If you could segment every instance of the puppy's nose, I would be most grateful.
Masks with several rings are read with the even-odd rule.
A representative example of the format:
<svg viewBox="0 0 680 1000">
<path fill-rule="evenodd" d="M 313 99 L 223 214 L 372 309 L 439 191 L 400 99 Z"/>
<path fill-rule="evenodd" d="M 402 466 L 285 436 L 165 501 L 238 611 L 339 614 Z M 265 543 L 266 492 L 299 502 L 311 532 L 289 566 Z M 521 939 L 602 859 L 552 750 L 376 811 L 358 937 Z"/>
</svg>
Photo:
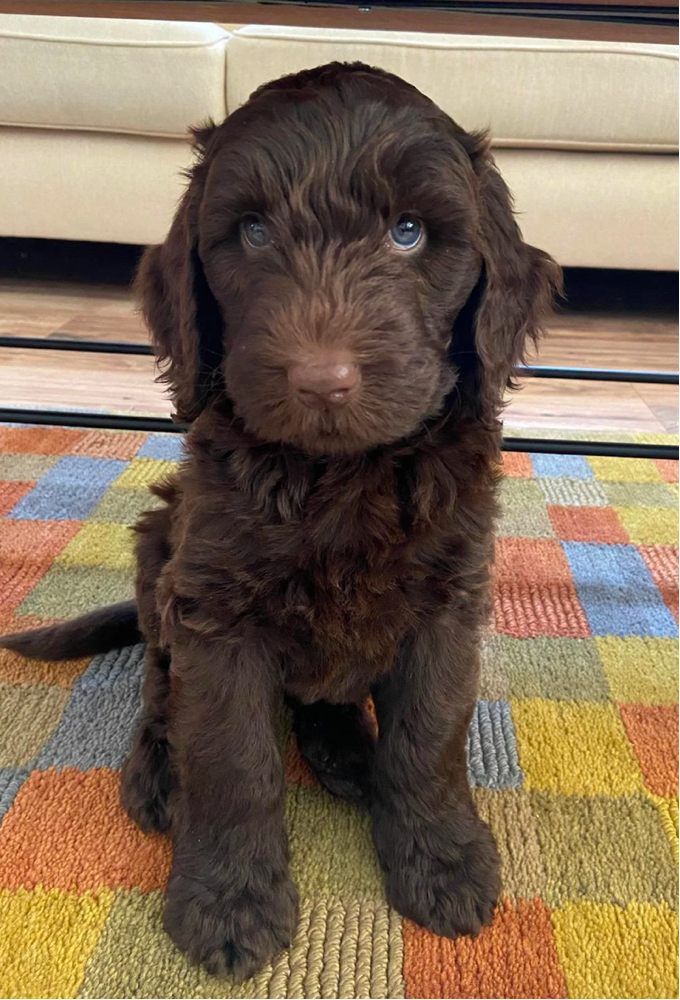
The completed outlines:
<svg viewBox="0 0 680 1000">
<path fill-rule="evenodd" d="M 358 366 L 344 356 L 326 354 L 317 356 L 291 366 L 288 375 L 290 384 L 302 401 L 310 407 L 322 409 L 335 408 L 346 403 L 359 383 L 360 377 Z"/>
</svg>

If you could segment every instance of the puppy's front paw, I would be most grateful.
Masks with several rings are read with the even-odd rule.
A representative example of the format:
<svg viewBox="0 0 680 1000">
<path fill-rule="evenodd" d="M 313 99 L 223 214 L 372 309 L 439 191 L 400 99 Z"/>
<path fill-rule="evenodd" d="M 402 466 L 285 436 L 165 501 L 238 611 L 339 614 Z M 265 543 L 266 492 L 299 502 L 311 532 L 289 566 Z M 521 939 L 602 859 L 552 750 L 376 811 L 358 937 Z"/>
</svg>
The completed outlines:
<svg viewBox="0 0 680 1000">
<path fill-rule="evenodd" d="M 491 923 L 500 891 L 500 860 L 494 839 L 487 825 L 474 816 L 471 824 L 467 821 L 464 842 L 460 842 L 460 831 L 453 822 L 449 829 L 427 830 L 393 830 L 394 851 L 383 843 L 380 853 L 385 871 L 385 883 L 388 900 L 401 914 L 439 935 L 451 938 L 467 934 L 477 935 L 483 925 Z"/>
<path fill-rule="evenodd" d="M 273 876 L 253 872 L 237 894 L 231 894 L 225 880 L 220 879 L 214 886 L 174 871 L 169 879 L 164 917 L 164 927 L 176 945 L 213 975 L 222 976 L 232 972 L 238 979 L 247 979 L 284 949 L 290 946 L 296 923 L 298 899 L 297 890 L 287 875 Z M 244 882 L 237 877 L 233 881 Z"/>
</svg>

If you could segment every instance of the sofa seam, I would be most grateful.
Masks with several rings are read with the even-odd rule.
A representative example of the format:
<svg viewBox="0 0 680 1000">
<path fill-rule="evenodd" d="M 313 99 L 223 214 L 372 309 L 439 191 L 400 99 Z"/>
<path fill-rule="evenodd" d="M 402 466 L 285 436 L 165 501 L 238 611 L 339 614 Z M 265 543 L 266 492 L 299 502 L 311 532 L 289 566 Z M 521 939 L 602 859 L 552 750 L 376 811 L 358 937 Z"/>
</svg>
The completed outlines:
<svg viewBox="0 0 680 1000">
<path fill-rule="evenodd" d="M 627 57 L 648 57 L 678 62 L 679 54 L 646 50 L 631 51 L 612 48 L 594 48 L 535 46 L 521 46 L 517 45 L 507 46 L 487 44 L 477 46 L 461 44 L 449 45 L 445 43 L 415 43 L 405 39 L 399 40 L 390 40 L 357 38 L 355 44 L 373 46 L 379 48 L 410 48 L 435 51 L 502 52 L 515 52 L 549 54 L 573 54 L 592 55 L 597 54 Z M 303 36 L 277 33 L 276 40 L 280 40 L 299 43 L 312 41 L 324 45 L 353 40 L 335 37 L 316 38 L 311 35 Z M 240 34 L 238 30 L 232 37 L 239 39 L 254 39 L 262 41 L 272 39 L 274 35 Z"/>
<path fill-rule="evenodd" d="M 591 153 L 662 155 L 678 155 L 678 146 L 670 143 L 656 143 L 638 144 L 621 142 L 617 146 L 592 143 L 588 146 L 586 140 L 538 140 L 515 138 L 496 137 L 492 135 L 492 149 L 505 149 Z M 7 128 L 49 131 L 89 133 L 109 135 L 127 135 L 152 138 L 162 138 L 180 141 L 190 141 L 190 125 L 182 132 L 155 132 L 146 130 L 118 127 L 108 127 L 79 124 L 20 122 L 0 119 L 0 128 Z"/>
<path fill-rule="evenodd" d="M 210 42 L 184 42 L 124 41 L 68 38 L 52 36 L 41 36 L 0 32 L 0 40 L 4 39 L 65 45 L 81 45 L 87 47 L 170 49 L 178 48 L 195 49 L 210 49 L 227 43 L 234 35 L 226 32 L 223 36 Z"/>
</svg>

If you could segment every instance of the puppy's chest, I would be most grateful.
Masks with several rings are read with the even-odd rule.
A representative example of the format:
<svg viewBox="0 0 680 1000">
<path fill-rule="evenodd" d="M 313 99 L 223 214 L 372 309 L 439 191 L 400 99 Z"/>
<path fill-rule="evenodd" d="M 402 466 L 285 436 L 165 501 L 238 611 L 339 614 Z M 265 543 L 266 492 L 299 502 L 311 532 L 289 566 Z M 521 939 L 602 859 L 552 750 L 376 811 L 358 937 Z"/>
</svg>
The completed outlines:
<svg viewBox="0 0 680 1000">
<path fill-rule="evenodd" d="M 364 656 L 379 655 L 422 617 L 444 603 L 455 584 L 455 562 L 459 548 L 453 528 L 416 525 L 405 515 L 396 492 L 361 490 L 349 504 L 334 496 L 318 497 L 303 510 L 285 518 L 272 509 L 248 514 L 242 498 L 237 498 L 222 538 L 196 548 L 188 541 L 195 565 L 201 550 L 207 559 L 202 576 L 211 607 L 224 620 L 249 618 L 269 622 L 328 651 L 361 647 Z"/>
</svg>

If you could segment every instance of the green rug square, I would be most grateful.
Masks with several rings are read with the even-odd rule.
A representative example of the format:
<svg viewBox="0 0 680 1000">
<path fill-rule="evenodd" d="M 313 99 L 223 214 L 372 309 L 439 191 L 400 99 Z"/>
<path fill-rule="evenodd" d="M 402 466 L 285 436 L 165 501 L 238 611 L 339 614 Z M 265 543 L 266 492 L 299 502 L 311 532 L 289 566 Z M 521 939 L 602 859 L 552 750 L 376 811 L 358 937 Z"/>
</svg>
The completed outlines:
<svg viewBox="0 0 680 1000">
<path fill-rule="evenodd" d="M 145 894 L 135 889 L 117 892 L 111 911 L 100 938 L 88 962 L 84 978 L 78 993 L 78 998 L 102 998 L 161 997 L 173 1000 L 200 998 L 254 998 L 253 980 L 239 985 L 210 975 L 178 950 L 162 927 L 163 894 L 156 892 Z"/>
<path fill-rule="evenodd" d="M 55 563 L 21 604 L 17 614 L 57 618 L 70 618 L 107 605 L 131 598 L 134 594 L 134 573 L 129 569 L 94 566 L 66 565 Z"/>
<path fill-rule="evenodd" d="M 515 477 L 507 477 L 501 481 L 499 498 L 503 509 L 512 506 L 522 506 L 545 507 L 545 498 L 542 490 L 537 480 Z"/>
<path fill-rule="evenodd" d="M 544 898 L 546 875 L 538 837 L 536 820 L 532 810 L 529 794 L 522 790 L 511 789 L 499 791 L 483 788 L 474 788 L 472 794 L 480 815 L 490 826 L 495 837 L 501 858 L 503 895 L 514 900 Z"/>
<path fill-rule="evenodd" d="M 37 481 L 60 460 L 60 455 L 9 454 L 0 454 L 0 480 L 7 481 Z"/>
<path fill-rule="evenodd" d="M 659 812 L 653 802 L 641 794 L 617 797 L 565 795 L 533 791 L 531 799 L 546 876 L 545 902 L 550 906 L 561 906 L 571 902 L 587 901 L 625 905 L 632 902 L 666 902 L 673 907 L 677 906 L 677 874 L 670 844 L 663 827 Z"/>
<path fill-rule="evenodd" d="M 502 513 L 498 525 L 498 531 L 499 535 L 506 537 L 549 538 L 555 537 L 555 532 L 548 515 L 545 505 L 541 506 L 514 506 L 502 508 Z"/>
<path fill-rule="evenodd" d="M 663 483 L 611 482 L 605 482 L 601 484 L 607 496 L 608 504 L 614 507 L 650 507 L 676 509 L 677 505 L 677 499 L 673 491 L 668 484 Z"/>
<path fill-rule="evenodd" d="M 384 900 L 383 880 L 372 839 L 370 816 L 354 807 L 331 796 L 320 788 L 288 785 L 287 794 L 287 824 L 291 845 L 291 874 L 302 896 L 340 896 L 344 898 Z"/>
<path fill-rule="evenodd" d="M 24 765 L 36 758 L 62 718 L 64 709 L 71 695 L 69 690 L 58 686 L 36 685 L 14 685 L 2 683 L 0 687 L 0 768 Z"/>
<path fill-rule="evenodd" d="M 147 489 L 129 489 L 112 486 L 89 517 L 87 521 L 117 523 L 130 525 L 136 523 L 144 512 L 164 506 L 162 501 Z"/>
<path fill-rule="evenodd" d="M 544 698 L 554 700 L 605 702 L 610 696 L 606 675 L 598 653 L 596 642 L 593 638 L 565 638 L 541 637 L 521 639 L 503 635 L 495 635 L 487 638 L 484 644 L 482 663 L 482 697 L 495 699 L 520 698 Z"/>
</svg>

